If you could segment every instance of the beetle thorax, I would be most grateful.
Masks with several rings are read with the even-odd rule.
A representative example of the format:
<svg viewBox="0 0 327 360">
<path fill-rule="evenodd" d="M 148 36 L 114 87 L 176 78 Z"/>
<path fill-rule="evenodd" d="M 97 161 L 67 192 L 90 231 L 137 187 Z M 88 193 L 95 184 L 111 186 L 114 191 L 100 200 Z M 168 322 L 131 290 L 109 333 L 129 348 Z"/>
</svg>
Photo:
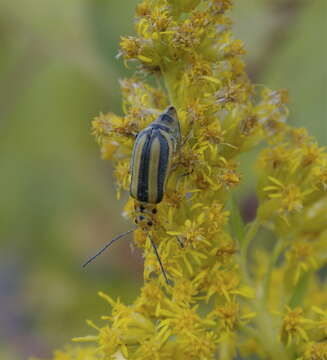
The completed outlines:
<svg viewBox="0 0 327 360">
<path fill-rule="evenodd" d="M 181 142 L 181 133 L 180 126 L 176 110 L 172 105 L 165 110 L 165 112 L 160 115 L 153 123 L 153 124 L 157 124 L 165 126 L 168 130 L 174 141 L 175 152 L 179 147 Z"/>
</svg>

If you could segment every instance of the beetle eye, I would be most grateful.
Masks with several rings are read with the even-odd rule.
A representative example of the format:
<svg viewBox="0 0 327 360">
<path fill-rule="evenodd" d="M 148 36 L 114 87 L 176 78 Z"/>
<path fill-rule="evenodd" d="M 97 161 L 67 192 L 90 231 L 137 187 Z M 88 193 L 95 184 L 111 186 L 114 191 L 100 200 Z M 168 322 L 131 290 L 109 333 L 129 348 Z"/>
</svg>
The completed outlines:
<svg viewBox="0 0 327 360">
<path fill-rule="evenodd" d="M 148 226 L 152 226 L 153 224 L 150 220 L 147 224 Z"/>
<path fill-rule="evenodd" d="M 166 113 L 167 113 L 172 116 L 176 116 L 176 110 L 174 106 L 170 106 L 166 109 Z"/>
</svg>

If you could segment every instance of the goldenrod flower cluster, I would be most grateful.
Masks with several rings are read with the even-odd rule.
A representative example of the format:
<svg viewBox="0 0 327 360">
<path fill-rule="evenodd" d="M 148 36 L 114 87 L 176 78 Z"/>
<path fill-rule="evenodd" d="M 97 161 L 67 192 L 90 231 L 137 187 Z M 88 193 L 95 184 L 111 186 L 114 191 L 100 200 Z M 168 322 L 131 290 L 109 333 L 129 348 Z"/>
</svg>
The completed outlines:
<svg viewBox="0 0 327 360">
<path fill-rule="evenodd" d="M 174 285 L 167 285 L 160 273 L 160 268 L 146 233 L 139 228 L 134 235 L 134 243 L 144 251 L 144 285 L 134 303 L 128 306 L 104 294 L 99 294 L 111 305 L 111 312 L 101 325 L 90 323 L 93 335 L 74 339 L 78 341 L 91 342 L 93 347 L 83 350 L 75 348 L 55 354 L 55 360 L 128 360 L 230 360 L 240 358 L 279 359 L 317 360 L 327 359 L 327 291 L 319 274 L 327 259 L 327 156 L 305 130 L 293 128 L 286 123 L 288 98 L 285 90 L 275 91 L 251 83 L 245 71 L 243 44 L 231 34 L 231 19 L 225 14 L 231 7 L 231 0 L 145 0 L 136 7 L 136 35 L 122 38 L 120 54 L 128 66 L 136 66 L 135 76 L 121 81 L 124 114 L 120 116 L 111 113 L 98 116 L 93 122 L 93 132 L 101 148 L 103 158 L 114 160 L 118 191 L 129 191 L 131 154 L 136 134 L 154 120 L 165 107 L 171 104 L 177 108 L 184 143 L 174 161 L 164 200 L 159 205 L 152 234 L 165 268 Z M 257 160 L 259 205 L 256 219 L 245 227 L 235 205 L 231 204 L 232 190 L 243 181 L 239 167 L 239 155 L 261 144 L 266 145 Z M 132 198 L 125 206 L 125 215 L 133 219 L 134 208 Z M 180 247 L 176 237 L 183 241 L 184 247 Z"/>
</svg>

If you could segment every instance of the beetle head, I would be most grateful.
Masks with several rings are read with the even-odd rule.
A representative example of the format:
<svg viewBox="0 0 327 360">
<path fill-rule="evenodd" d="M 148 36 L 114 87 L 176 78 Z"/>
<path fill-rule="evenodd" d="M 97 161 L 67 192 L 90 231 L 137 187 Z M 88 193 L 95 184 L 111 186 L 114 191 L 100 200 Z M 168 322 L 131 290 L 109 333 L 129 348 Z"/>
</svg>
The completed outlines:
<svg viewBox="0 0 327 360">
<path fill-rule="evenodd" d="M 181 134 L 180 125 L 177 112 L 174 106 L 169 106 L 154 122 L 165 126 L 169 128 L 173 136 L 176 141 L 176 145 L 179 146 L 181 142 Z"/>
</svg>

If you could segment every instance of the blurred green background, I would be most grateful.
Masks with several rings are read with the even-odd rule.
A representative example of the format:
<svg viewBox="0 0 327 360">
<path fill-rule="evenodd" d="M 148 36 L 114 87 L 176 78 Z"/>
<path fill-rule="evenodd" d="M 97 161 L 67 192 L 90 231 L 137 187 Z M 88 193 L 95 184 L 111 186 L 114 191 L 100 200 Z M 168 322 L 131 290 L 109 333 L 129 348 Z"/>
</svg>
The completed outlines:
<svg viewBox="0 0 327 360">
<path fill-rule="evenodd" d="M 125 199 L 117 201 L 111 163 L 100 159 L 98 148 L 90 134 L 90 120 L 100 112 L 113 111 L 120 113 L 120 96 L 118 79 L 130 75 L 116 57 L 120 35 L 133 34 L 133 16 L 136 0 L 53 0 L 0 0 L 0 129 L 1 133 L 0 152 L 1 175 L 0 180 L 1 197 L 0 218 L 0 359 L 27 359 L 30 355 L 48 357 L 53 349 L 61 347 L 73 337 L 90 333 L 84 319 L 96 320 L 100 314 L 108 313 L 108 306 L 95 294 L 100 289 L 127 302 L 133 301 L 142 278 L 142 259 L 140 253 L 131 251 L 130 241 L 125 238 L 86 270 L 81 270 L 80 264 L 107 240 L 130 227 L 120 216 Z M 248 52 L 246 59 L 252 81 L 274 88 L 288 88 L 290 92 L 290 121 L 295 125 L 307 127 L 323 146 L 327 143 L 326 107 L 327 93 L 326 22 L 327 24 L 326 0 L 235 0 L 234 20 L 236 36 L 244 41 Z M 240 193 L 245 202 L 255 187 L 252 170 L 244 170 L 245 185 Z M 249 154 L 246 164 L 254 157 Z"/>
</svg>

